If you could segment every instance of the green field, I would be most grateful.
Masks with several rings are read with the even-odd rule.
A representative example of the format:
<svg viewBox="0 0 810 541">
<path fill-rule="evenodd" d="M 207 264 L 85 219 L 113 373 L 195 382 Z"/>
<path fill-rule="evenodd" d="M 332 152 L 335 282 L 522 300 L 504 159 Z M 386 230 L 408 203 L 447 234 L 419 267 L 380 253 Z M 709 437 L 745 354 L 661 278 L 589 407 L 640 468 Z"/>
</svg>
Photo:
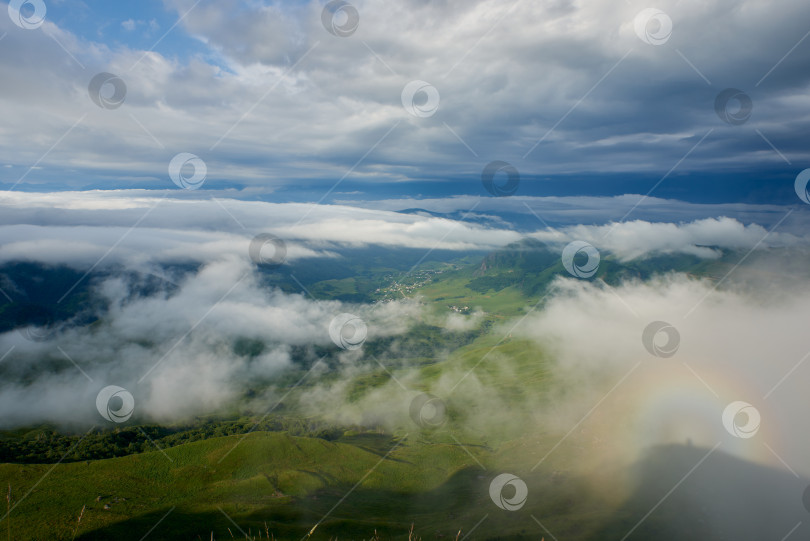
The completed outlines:
<svg viewBox="0 0 810 541">
<path fill-rule="evenodd" d="M 404 538 L 412 523 L 424 538 L 433 538 L 438 533 L 452 538 L 458 531 L 467 532 L 487 514 L 487 520 L 476 529 L 479 536 L 513 531 L 515 538 L 536 538 L 537 528 L 524 512 L 517 526 L 514 517 L 492 505 L 486 490 L 499 454 L 474 443 L 429 443 L 415 434 L 401 439 L 379 433 L 348 436 L 336 442 L 257 431 L 247 436 L 231 436 L 187 444 L 169 449 L 107 460 L 56 465 L 0 465 L 0 477 L 12 487 L 13 514 L 3 522 L 3 529 L 10 527 L 12 539 L 84 539 L 140 539 L 167 513 L 151 535 L 153 539 L 208 539 L 230 539 L 229 530 L 240 539 L 239 529 L 256 536 L 266 528 L 279 539 L 300 539 L 318 523 L 313 539 L 343 538 L 354 539 L 370 538 L 375 530 L 381 537 Z M 578 491 L 574 483 L 554 489 L 560 501 L 538 500 L 526 504 L 537 517 L 546 517 Z M 586 525 L 568 516 L 594 504 L 585 499 L 566 511 L 558 508 L 548 520 L 560 532 Z M 554 482 L 547 467 L 533 475 L 537 490 Z"/>
</svg>

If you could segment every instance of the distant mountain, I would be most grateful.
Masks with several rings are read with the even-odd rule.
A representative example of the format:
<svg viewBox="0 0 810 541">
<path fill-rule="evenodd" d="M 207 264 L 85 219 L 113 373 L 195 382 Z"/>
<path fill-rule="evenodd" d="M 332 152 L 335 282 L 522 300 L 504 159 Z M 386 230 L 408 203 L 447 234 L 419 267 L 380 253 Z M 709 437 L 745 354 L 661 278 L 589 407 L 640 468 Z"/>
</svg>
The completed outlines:
<svg viewBox="0 0 810 541">
<path fill-rule="evenodd" d="M 410 208 L 396 211 L 403 214 L 407 214 L 461 221 L 498 228 L 506 228 L 525 232 L 534 231 L 545 227 L 534 216 L 525 213 L 499 212 L 497 214 L 490 212 L 458 210 L 445 213 L 427 210 L 422 208 Z"/>
</svg>

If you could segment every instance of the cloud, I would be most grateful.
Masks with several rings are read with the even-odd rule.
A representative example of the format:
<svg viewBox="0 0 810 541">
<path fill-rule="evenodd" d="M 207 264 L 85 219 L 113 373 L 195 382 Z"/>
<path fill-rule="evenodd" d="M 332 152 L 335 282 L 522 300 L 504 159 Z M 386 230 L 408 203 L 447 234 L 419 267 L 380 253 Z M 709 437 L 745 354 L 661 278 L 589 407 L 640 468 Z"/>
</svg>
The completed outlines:
<svg viewBox="0 0 810 541">
<path fill-rule="evenodd" d="M 773 279 L 773 272 L 764 277 L 742 267 L 738 279 L 747 286 L 716 290 L 710 282 L 675 274 L 645 283 L 629 282 L 615 288 L 588 282 L 564 279 L 557 281 L 554 294 L 543 310 L 529 316 L 513 332 L 543 346 L 554 360 L 550 402 L 556 405 L 542 415 L 544 422 L 564 432 L 581 420 L 584 437 L 605 443 L 591 451 L 607 461 L 631 462 L 652 445 L 689 443 L 709 448 L 720 442 L 723 451 L 781 469 L 785 467 L 762 443 L 770 445 L 783 460 L 805 475 L 810 474 L 810 464 L 803 450 L 809 441 L 804 433 L 796 430 L 804 411 L 802 390 L 810 383 L 810 372 L 801 364 L 808 351 L 802 328 L 804 316 L 810 308 L 810 290 L 799 276 L 782 276 L 778 287 L 755 287 Z M 763 417 L 757 438 L 737 439 L 724 429 L 721 415 L 728 404 L 740 400 L 754 405 Z M 654 357 L 641 341 L 646 326 L 654 321 L 663 321 L 678 329 L 678 347 L 673 357 Z M 661 333 L 654 343 L 663 344 L 667 337 Z M 772 262 L 767 265 L 772 271 L 780 263 Z"/>
<path fill-rule="evenodd" d="M 478 310 L 468 315 L 452 312 L 448 313 L 446 319 L 443 323 L 442 327 L 450 332 L 461 332 L 472 331 L 479 327 L 485 314 L 482 311 Z"/>
<path fill-rule="evenodd" d="M 784 159 L 797 164 L 803 155 L 801 136 L 808 128 L 806 89 L 810 57 L 804 48 L 791 49 L 804 33 L 809 6 L 799 2 L 786 3 L 777 10 L 765 10 L 756 1 L 664 2 L 659 6 L 675 21 L 671 39 L 659 48 L 641 42 L 632 29 L 638 7 L 600 2 L 403 2 L 394 7 L 376 0 L 356 3 L 361 19 L 357 32 L 346 39 L 333 36 L 321 26 L 321 2 L 278 4 L 224 2 L 200 4 L 171 0 L 165 4 L 183 18 L 174 31 L 195 37 L 207 52 L 186 58 L 170 49 L 160 52 L 72 33 L 48 20 L 39 32 L 21 30 L 3 16 L 0 31 L 7 33 L 0 55 L 2 70 L 15 75 L 0 82 L 4 99 L 0 105 L 7 128 L 0 135 L 0 160 L 15 166 L 1 175 L 8 186 L 23 178 L 23 186 L 150 183 L 163 179 L 169 159 L 179 152 L 194 152 L 207 161 L 211 181 L 265 188 L 351 177 L 379 182 L 478 175 L 491 158 L 514 162 L 525 175 L 637 171 L 663 173 L 677 165 L 678 172 L 784 168 Z M 86 95 L 90 77 L 101 70 L 117 74 L 128 84 L 125 104 L 115 111 L 98 109 Z M 439 111 L 431 118 L 412 118 L 401 105 L 401 90 L 414 78 L 431 82 L 442 96 Z M 750 93 L 755 111 L 745 126 L 726 126 L 714 112 L 714 97 L 731 85 Z M 87 69 L 82 69 L 49 35 L 56 37 Z M 35 163 L 43 169 L 27 171 Z"/>
<path fill-rule="evenodd" d="M 615 222 L 638 219 L 652 223 L 669 222 L 673 223 L 688 222 L 715 217 L 728 216 L 745 223 L 755 223 L 769 228 L 779 223 L 779 230 L 802 235 L 810 225 L 810 214 L 804 206 L 793 209 L 789 217 L 784 205 L 743 203 L 697 203 L 637 194 L 626 194 L 617 196 L 547 196 L 539 197 L 523 195 L 482 198 L 470 195 L 463 195 L 447 197 L 399 198 L 387 198 L 367 200 L 340 199 L 336 204 L 381 210 L 398 210 L 418 208 L 437 213 L 464 215 L 471 209 L 499 216 L 496 220 L 508 220 L 522 231 L 530 231 L 549 225 L 560 227 L 583 224 L 597 225 Z"/>
<path fill-rule="evenodd" d="M 652 223 L 639 220 L 621 223 L 612 223 L 599 226 L 577 225 L 554 231 L 549 230 L 536 233 L 531 236 L 545 242 L 559 244 L 576 240 L 584 240 L 601 249 L 617 255 L 621 261 L 625 261 L 662 254 L 684 253 L 704 258 L 716 258 L 721 256 L 723 248 L 733 250 L 763 248 L 776 246 L 785 247 L 807 246 L 807 240 L 787 233 L 770 233 L 760 225 L 755 224 L 745 225 L 732 218 L 722 217 L 699 220 L 689 223 Z"/>
<path fill-rule="evenodd" d="M 45 422 L 74 426 L 99 421 L 93 408 L 95 394 L 106 385 L 120 385 L 132 393 L 137 403 L 137 419 L 165 422 L 216 411 L 243 398 L 247 388 L 255 387 L 259 397 L 272 397 L 273 383 L 282 371 L 295 367 L 302 371 L 319 361 L 312 348 L 336 349 L 330 340 L 329 323 L 338 314 L 349 311 L 366 321 L 369 341 L 403 333 L 422 312 L 417 304 L 407 300 L 366 306 L 348 306 L 336 301 L 315 301 L 263 287 L 251 265 L 236 258 L 212 263 L 180 280 L 176 286 L 149 287 L 132 275 L 109 278 L 95 288 L 98 304 L 105 307 L 93 325 L 60 327 L 50 338 L 35 342 L 26 340 L 20 332 L 13 331 L 0 335 L 0 349 L 11 352 L 3 362 L 4 380 L 0 387 L 0 405 L 4 410 L 3 427 Z M 240 339 L 254 345 L 240 350 Z"/>
<path fill-rule="evenodd" d="M 271 232 L 286 242 L 288 262 L 310 257 L 337 257 L 333 249 L 337 247 L 374 245 L 432 250 L 471 250 L 492 249 L 521 239 L 519 233 L 504 229 L 495 229 L 456 220 L 334 205 L 284 204 L 223 199 L 184 199 L 111 192 L 75 192 L 44 194 L 5 192 L 0 194 L 0 207 L 9 210 L 0 220 L 0 261 L 31 261 L 87 267 L 103 258 L 104 265 L 125 263 L 139 268 L 151 263 L 206 262 L 236 257 L 247 259 L 249 242 L 258 233 Z"/>
<path fill-rule="evenodd" d="M 773 247 L 803 247 L 809 243 L 803 228 L 806 213 L 799 213 L 772 232 L 757 224 L 746 224 L 729 217 L 699 219 L 690 222 L 660 223 L 637 220 L 627 222 L 547 228 L 531 214 L 535 206 L 549 219 L 570 213 L 570 207 L 612 209 L 616 198 L 587 199 L 571 198 L 523 198 L 512 206 L 523 209 L 523 233 L 502 220 L 492 220 L 479 216 L 481 223 L 472 222 L 471 215 L 448 212 L 447 217 L 390 211 L 396 206 L 390 200 L 380 204 L 381 210 L 343 205 L 318 205 L 295 203 L 275 203 L 226 199 L 183 198 L 175 192 L 165 192 L 162 198 L 145 191 L 92 191 L 49 193 L 0 192 L 0 262 L 29 261 L 86 269 L 97 263 L 103 268 L 120 265 L 143 270 L 157 265 L 194 262 L 205 263 L 236 258 L 248 259 L 248 246 L 256 234 L 270 232 L 283 240 L 287 248 L 286 261 L 292 263 L 305 258 L 337 258 L 344 248 L 374 246 L 424 250 L 491 251 L 519 241 L 527 235 L 559 248 L 572 240 L 584 240 L 625 260 L 670 253 L 684 253 L 706 258 L 718 257 L 718 249 L 746 249 Z M 428 202 L 431 208 L 448 211 L 461 204 L 454 199 Z M 751 215 L 776 215 L 772 207 L 751 208 Z M 686 215 L 675 201 L 672 215 Z M 633 199 L 618 198 L 627 206 Z M 660 200 L 655 208 L 668 208 Z M 700 206 L 687 206 L 693 212 Z"/>
</svg>

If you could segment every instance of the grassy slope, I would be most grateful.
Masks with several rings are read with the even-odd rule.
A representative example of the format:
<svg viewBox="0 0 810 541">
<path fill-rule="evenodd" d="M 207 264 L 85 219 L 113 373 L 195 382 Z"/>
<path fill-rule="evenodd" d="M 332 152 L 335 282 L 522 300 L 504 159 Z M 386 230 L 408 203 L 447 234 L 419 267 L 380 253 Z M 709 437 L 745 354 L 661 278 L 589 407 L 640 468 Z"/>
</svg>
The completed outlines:
<svg viewBox="0 0 810 541">
<path fill-rule="evenodd" d="M 513 287 L 509 287 L 496 292 L 491 290 L 483 295 L 465 287 L 472 277 L 465 273 L 457 273 L 452 276 L 437 282 L 427 285 L 418 291 L 429 302 L 443 305 L 461 307 L 466 306 L 471 309 L 480 308 L 486 312 L 496 313 L 500 316 L 507 316 L 514 315 L 520 312 L 527 302 L 519 290 Z"/>
<path fill-rule="evenodd" d="M 91 462 L 58 465 L 46 476 L 52 465 L 0 465 L 0 479 L 11 484 L 15 501 L 45 477 L 11 514 L 12 539 L 71 539 L 82 507 L 87 505 L 76 539 L 141 539 L 168 511 L 173 510 L 150 535 L 150 539 L 209 539 L 212 531 L 216 539 L 230 539 L 228 528 L 239 538 L 238 530 L 223 512 L 245 531 L 263 531 L 265 523 L 278 539 L 300 539 L 335 506 L 328 518 L 320 524 L 313 539 L 368 539 L 375 530 L 385 538 L 403 538 L 412 522 L 426 539 L 441 534 L 453 538 L 457 531 L 469 532 L 478 523 L 475 538 L 534 539 L 542 532 L 530 516 L 539 517 L 559 535 L 575 535 L 591 529 L 605 519 L 598 506 L 575 481 L 560 484 L 550 465 L 530 474 L 524 464 L 512 464 L 533 491 L 524 513 L 511 513 L 497 509 L 488 498 L 488 481 L 503 470 L 491 469 L 493 462 L 501 462 L 497 456 L 476 445 L 432 444 L 415 437 L 403 441 L 384 459 L 397 442 L 384 435 L 361 435 L 336 443 L 282 433 L 254 433 L 233 449 L 241 437 L 231 436 L 187 444 L 165 450 L 170 460 L 159 452 Z M 512 455 L 522 443 L 513 443 L 505 447 L 505 456 Z M 558 458 L 565 462 L 576 458 L 563 449 Z M 5 534 L 7 523 L 2 521 L 0 530 Z"/>
<path fill-rule="evenodd" d="M 220 506 L 246 530 L 250 526 L 255 532 L 264 521 L 279 536 L 302 536 L 359 480 L 373 469 L 363 480 L 361 489 L 354 492 L 320 529 L 327 533 L 370 532 L 364 524 L 400 526 L 400 532 L 407 523 L 391 524 L 390 517 L 396 515 L 383 499 L 362 496 L 382 492 L 393 505 L 411 499 L 412 495 L 436 488 L 453 475 L 475 463 L 459 446 L 403 443 L 384 460 L 380 459 L 397 443 L 388 436 L 362 435 L 344 443 L 259 432 L 248 435 L 237 447 L 240 436 L 217 438 L 167 449 L 165 454 L 154 452 L 86 463 L 59 464 L 46 476 L 52 465 L 0 465 L 0 479 L 12 486 L 14 503 L 27 493 L 41 477 L 45 477 L 11 514 L 13 539 L 53 539 L 70 538 L 81 508 L 87 506 L 81 525 L 81 539 L 110 538 L 116 523 L 126 523 L 126 538 L 141 538 L 162 514 L 176 506 L 176 516 L 163 522 L 157 538 L 209 536 L 212 529 L 222 538 L 227 525 L 236 530 L 218 510 Z M 351 518 L 351 509 L 364 508 L 363 514 Z M 212 521 L 201 522 L 193 516 L 209 517 Z M 96 536 L 92 531 L 112 527 Z M 107 502 L 112 509 L 102 509 Z"/>
</svg>

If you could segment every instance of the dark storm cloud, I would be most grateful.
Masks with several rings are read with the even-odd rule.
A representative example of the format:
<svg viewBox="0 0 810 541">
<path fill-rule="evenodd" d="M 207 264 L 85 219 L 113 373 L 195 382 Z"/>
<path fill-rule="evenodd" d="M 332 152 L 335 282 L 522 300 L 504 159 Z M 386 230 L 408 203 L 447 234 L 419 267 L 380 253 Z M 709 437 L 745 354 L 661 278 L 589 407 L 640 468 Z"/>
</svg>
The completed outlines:
<svg viewBox="0 0 810 541">
<path fill-rule="evenodd" d="M 210 49 L 212 55 L 181 61 L 170 56 L 76 36 L 48 22 L 35 31 L 19 29 L 0 16 L 0 64 L 11 77 L 2 78 L 4 128 L 2 134 L 3 181 L 12 185 L 81 117 L 79 124 L 24 178 L 27 184 L 48 181 L 76 186 L 103 179 L 111 186 L 166 182 L 166 164 L 178 152 L 194 152 L 208 163 L 210 182 L 233 181 L 267 191 L 298 178 L 339 178 L 351 170 L 354 177 L 381 181 L 440 178 L 447 175 L 474 174 L 494 158 L 508 161 L 527 174 L 545 175 L 576 172 L 667 171 L 697 145 L 678 170 L 802 169 L 809 159 L 801 138 L 810 126 L 810 100 L 806 99 L 810 69 L 810 41 L 802 41 L 810 6 L 801 2 L 714 2 L 662 2 L 658 7 L 674 21 L 671 39 L 659 46 L 646 44 L 634 33 L 634 18 L 643 6 L 596 2 L 437 2 L 356 2 L 361 21 L 356 33 L 343 39 L 327 33 L 321 23 L 319 3 L 238 6 L 235 2 L 203 3 L 190 11 L 175 31 L 194 35 Z M 87 83 L 99 70 L 115 73 L 127 82 L 125 105 L 113 112 L 100 109 L 87 97 Z M 415 78 L 434 85 L 442 97 L 435 116 L 415 118 L 402 108 L 400 92 Z M 725 88 L 738 88 L 750 96 L 754 107 L 749 121 L 739 126 L 726 125 L 714 111 L 714 99 Z M 82 69 L 46 33 L 56 37 L 87 69 Z M 192 6 L 189 2 L 166 2 L 181 15 Z M 373 147 L 367 158 L 354 169 L 354 164 Z"/>
</svg>

